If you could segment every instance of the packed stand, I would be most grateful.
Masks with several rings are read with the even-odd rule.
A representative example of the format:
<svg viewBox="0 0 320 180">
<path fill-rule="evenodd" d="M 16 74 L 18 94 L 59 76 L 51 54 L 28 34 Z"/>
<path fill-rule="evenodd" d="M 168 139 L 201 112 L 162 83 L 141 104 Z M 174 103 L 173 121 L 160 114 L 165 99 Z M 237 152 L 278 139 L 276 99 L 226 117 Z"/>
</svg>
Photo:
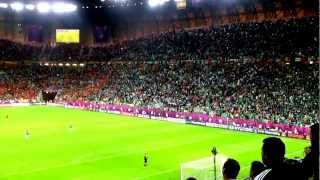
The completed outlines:
<svg viewBox="0 0 320 180">
<path fill-rule="evenodd" d="M 4 70 L 0 77 L 0 87 L 1 99 L 29 99 L 36 100 L 41 91 L 57 91 L 57 100 L 64 101 L 85 100 L 153 107 L 176 111 L 193 112 L 199 112 L 231 118 L 255 119 L 263 121 L 271 120 L 278 123 L 301 125 L 309 124 L 317 119 L 318 95 L 318 72 L 317 65 L 280 65 L 277 61 L 281 62 L 286 59 L 291 63 L 298 58 L 314 62 L 318 61 L 318 17 L 306 17 L 287 21 L 279 20 L 274 22 L 268 21 L 260 23 L 232 24 L 219 27 L 176 32 L 169 32 L 147 38 L 132 40 L 104 47 L 94 47 L 90 48 L 75 44 L 37 47 L 19 44 L 4 40 L 0 41 L 0 58 L 4 60 L 20 60 L 38 57 L 60 61 L 66 61 L 89 60 L 94 61 L 117 60 L 109 64 L 102 64 L 88 65 L 84 68 L 52 67 L 39 67 L 11 69 Z M 229 64 L 224 61 L 236 60 L 243 63 L 237 64 Z"/>
<path fill-rule="evenodd" d="M 318 24 L 319 18 L 315 17 L 307 17 L 309 18 L 295 19 L 287 21 L 278 20 L 274 22 L 270 21 L 265 21 L 261 23 L 250 23 L 232 24 L 206 29 L 184 30 L 177 32 L 169 32 L 147 38 L 143 38 L 135 40 L 126 41 L 119 45 L 114 45 L 107 49 L 108 51 L 103 53 L 103 49 L 93 49 L 92 58 L 102 60 L 113 58 L 119 60 L 128 60 L 149 61 L 156 60 L 160 61 L 173 60 L 191 60 L 215 58 L 216 59 L 237 59 L 242 58 L 273 59 L 280 59 L 287 57 L 292 59 L 297 57 L 304 58 L 309 57 L 315 59 L 318 55 Z M 98 57 L 94 56 L 98 53 Z"/>
<path fill-rule="evenodd" d="M 230 24 L 218 27 L 204 28 L 189 30 L 182 30 L 163 33 L 149 37 L 140 38 L 112 44 L 107 46 L 101 46 L 85 47 L 78 44 L 57 44 L 52 47 L 48 46 L 38 47 L 19 44 L 4 40 L 0 40 L 0 59 L 5 60 L 42 59 L 56 61 L 120 61 L 157 61 L 180 60 L 217 59 L 219 60 L 230 59 L 252 58 L 261 59 L 306 58 L 317 59 L 318 55 L 318 48 L 319 41 L 318 37 L 319 21 L 319 17 L 305 17 L 303 18 L 291 19 L 286 21 L 282 20 L 272 21 L 242 23 L 238 24 Z"/>
<path fill-rule="evenodd" d="M 279 20 L 274 22 L 272 21 L 265 21 L 261 23 L 250 23 L 232 24 L 206 29 L 185 30 L 162 33 L 151 37 L 131 40 L 117 44 L 113 44 L 107 47 L 97 47 L 93 48 L 86 54 L 81 54 L 87 59 L 92 59 L 101 61 L 110 60 L 152 61 L 185 60 L 209 59 L 213 58 L 222 60 L 227 59 L 252 58 L 265 59 L 281 59 L 285 57 L 291 58 L 304 58 L 308 57 L 314 59 L 318 56 L 317 46 L 319 42 L 318 37 L 318 17 L 308 17 L 299 19 L 292 19 L 288 21 Z"/>
<path fill-rule="evenodd" d="M 14 69 L 9 69 L 3 70 L 5 69 L 0 68 L 0 102 L 28 102 L 34 100 L 37 95 L 38 88 L 35 86 L 29 76 L 32 72 L 30 70 L 26 69 L 22 69 L 18 71 Z"/>
<path fill-rule="evenodd" d="M 66 102 L 71 101 L 84 100 L 88 97 L 98 93 L 101 88 L 106 84 L 109 74 L 105 73 L 107 71 L 98 71 L 96 66 L 89 66 L 78 68 L 48 67 L 44 66 L 34 65 L 33 66 L 10 68 L 0 68 L 0 101 L 5 102 L 13 101 L 16 102 L 32 102 L 41 101 L 42 92 L 56 92 L 55 102 Z"/>
<path fill-rule="evenodd" d="M 174 64 L 165 63 L 159 64 L 142 64 L 126 63 L 114 65 L 116 70 L 112 74 L 107 85 L 98 93 L 94 99 L 108 103 L 123 104 L 132 104 L 136 106 L 145 107 L 159 108 L 172 111 L 205 113 L 211 115 L 216 115 L 231 118 L 256 119 L 256 120 L 267 121 L 271 120 L 277 123 L 281 123 L 299 125 L 310 124 L 317 119 L 318 98 L 318 75 L 319 73 L 317 65 L 293 65 L 280 64 L 273 61 L 265 61 L 241 63 L 225 63 L 213 63 L 209 64 L 201 62 L 192 62 L 178 62 Z"/>
<path fill-rule="evenodd" d="M 33 45 L 27 44 L 14 43 L 14 42 L 7 40 L 1 40 L 0 38 L 0 60 L 12 61 L 29 60 L 37 60 L 39 55 L 41 52 L 42 47 L 40 46 Z"/>
</svg>

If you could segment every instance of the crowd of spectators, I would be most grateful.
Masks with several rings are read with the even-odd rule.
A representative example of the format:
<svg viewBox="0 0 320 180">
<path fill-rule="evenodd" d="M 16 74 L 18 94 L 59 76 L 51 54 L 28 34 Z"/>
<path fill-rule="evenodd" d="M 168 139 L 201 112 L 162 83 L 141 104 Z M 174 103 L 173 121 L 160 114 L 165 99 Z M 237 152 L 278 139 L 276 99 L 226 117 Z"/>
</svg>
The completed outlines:
<svg viewBox="0 0 320 180">
<path fill-rule="evenodd" d="M 318 34 L 317 27 L 318 18 L 314 17 L 296 19 L 285 21 L 279 20 L 274 22 L 270 21 L 266 21 L 261 23 L 253 23 L 230 24 L 219 27 L 204 29 L 184 30 L 177 32 L 171 32 L 163 33 L 157 36 L 128 41 L 116 46 L 111 46 L 107 54 L 103 53 L 103 49 L 93 49 L 93 59 L 95 54 L 99 54 L 98 60 L 108 59 L 129 60 L 144 60 L 148 61 L 153 60 L 172 60 L 187 59 L 191 60 L 212 58 L 219 59 L 237 59 L 246 57 L 264 59 L 290 57 L 288 58 L 303 57 L 317 57 Z"/>
<path fill-rule="evenodd" d="M 167 32 L 152 36 L 115 43 L 107 46 L 101 46 L 85 47 L 78 44 L 68 45 L 62 44 L 58 44 L 52 47 L 48 45 L 41 47 L 36 47 L 14 43 L 4 40 L 0 40 L 0 59 L 9 60 L 26 60 L 42 59 L 56 61 L 65 61 L 69 60 L 78 61 L 113 61 L 117 60 L 128 61 L 149 61 L 188 60 L 208 59 L 212 58 L 217 59 L 228 59 L 251 58 L 265 59 L 302 58 L 309 58 L 316 59 L 318 56 L 318 45 L 319 41 L 318 37 L 319 21 L 319 17 L 305 17 L 296 19 L 272 21 L 254 22 L 235 24 L 229 24 L 218 27 L 204 28 L 189 30 L 183 30 Z"/>
<path fill-rule="evenodd" d="M 204 113 L 232 118 L 255 119 L 263 121 L 271 120 L 278 123 L 293 124 L 298 125 L 309 124 L 317 119 L 318 95 L 319 91 L 317 87 L 318 81 L 318 69 L 317 65 L 292 65 L 280 64 L 273 61 L 250 62 L 246 63 L 207 64 L 202 62 L 198 63 L 192 62 L 180 62 L 173 64 L 168 63 L 158 64 L 127 64 L 117 65 L 108 83 L 94 99 L 104 102 L 119 104 L 132 104 L 136 106 L 161 108 L 172 111 L 195 112 Z"/>
<path fill-rule="evenodd" d="M 23 60 L 37 60 L 42 48 L 42 46 L 38 45 L 38 46 L 27 44 L 22 44 L 13 42 L 8 40 L 0 39 L 0 60 L 12 61 Z"/>
<path fill-rule="evenodd" d="M 5 102 L 13 101 L 18 102 L 32 102 L 41 101 L 43 92 L 52 92 L 57 93 L 54 101 L 61 102 L 69 102 L 77 100 L 84 100 L 88 97 L 99 92 L 100 89 L 104 86 L 108 79 L 107 71 L 98 70 L 97 66 L 88 66 L 84 68 L 71 68 L 51 67 L 35 65 L 30 66 L 15 68 L 0 68 L 0 101 Z"/>
<path fill-rule="evenodd" d="M 317 119 L 318 95 L 318 70 L 317 65 L 299 63 L 295 65 L 294 61 L 318 62 L 318 17 L 306 17 L 298 19 L 271 21 L 267 21 L 259 23 L 233 24 L 213 28 L 174 32 L 169 32 L 147 38 L 137 39 L 115 44 L 105 47 L 85 47 L 77 44 L 69 45 L 58 45 L 54 47 L 23 45 L 4 40 L 0 40 L 0 60 L 13 60 L 34 59 L 45 57 L 55 61 L 64 60 L 64 62 L 82 60 L 99 61 L 81 68 L 44 66 L 34 65 L 28 68 L 0 69 L 0 100 L 27 100 L 36 101 L 41 96 L 40 92 L 57 92 L 56 100 L 61 101 L 83 100 L 122 104 L 131 104 L 137 106 L 161 108 L 174 111 L 197 112 L 233 118 L 254 119 L 264 121 L 272 120 L 277 123 L 300 125 L 310 124 Z M 292 64 L 283 64 L 284 61 Z"/>
<path fill-rule="evenodd" d="M 69 67 L 30 65 L 23 65 L 19 67 L 0 67 L 0 102 L 16 101 L 23 102 L 41 101 L 42 92 L 56 92 L 55 101 L 62 102 L 86 101 L 115 104 L 128 104 L 141 107 L 160 108 L 168 111 L 187 112 L 196 112 L 232 118 L 251 119 L 300 126 L 310 125 L 318 121 L 319 93 L 318 85 L 319 81 L 319 73 L 318 64 L 312 63 L 319 63 L 318 44 L 318 17 L 306 17 L 298 19 L 272 21 L 257 23 L 233 24 L 213 28 L 164 33 L 151 37 L 132 40 L 103 47 L 84 47 L 80 45 L 34 46 L 20 44 L 5 40 L 0 40 L 0 60 L 38 60 L 43 58 L 54 61 L 92 61 L 83 67 Z M 311 147 L 311 150 L 299 167 L 290 166 L 296 162 L 284 160 L 285 145 L 279 138 L 268 138 L 263 141 L 262 154 L 263 163 L 256 161 L 252 163 L 250 179 L 299 179 L 314 176 L 315 171 L 315 152 L 319 153 L 319 148 Z M 225 179 L 235 179 L 239 173 L 240 167 L 237 161 L 229 158 L 224 167 L 223 175 Z M 296 174 L 301 171 L 305 173 Z M 303 168 L 298 170 L 294 168 Z"/>
<path fill-rule="evenodd" d="M 318 113 L 318 88 L 319 74 L 318 65 L 297 63 L 285 64 L 271 60 L 267 61 L 258 61 L 223 63 L 205 61 L 186 61 L 148 64 L 140 63 L 111 63 L 87 65 L 83 67 L 52 67 L 35 65 L 27 68 L 7 69 L 0 70 L 0 97 L 2 101 L 13 99 L 17 101 L 26 100 L 37 101 L 42 92 L 57 92 L 56 101 L 64 102 L 77 101 L 91 101 L 115 104 L 129 104 L 141 107 L 160 108 L 165 110 L 181 112 L 195 112 L 232 118 L 253 119 L 266 122 L 271 120 L 276 123 L 280 123 L 303 126 L 317 121 Z"/>
</svg>

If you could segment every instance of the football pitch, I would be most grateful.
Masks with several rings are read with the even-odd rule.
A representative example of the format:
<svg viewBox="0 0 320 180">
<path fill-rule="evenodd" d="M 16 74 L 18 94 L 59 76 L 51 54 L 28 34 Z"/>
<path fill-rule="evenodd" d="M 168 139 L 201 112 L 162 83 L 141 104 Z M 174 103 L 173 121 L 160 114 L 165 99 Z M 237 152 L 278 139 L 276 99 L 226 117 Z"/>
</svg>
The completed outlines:
<svg viewBox="0 0 320 180">
<path fill-rule="evenodd" d="M 238 160 L 241 166 L 240 180 L 248 175 L 250 163 L 254 160 L 260 160 L 262 140 L 268 135 L 240 132 L 221 129 L 153 120 L 142 118 L 118 115 L 57 107 L 32 106 L 30 107 L 12 107 L 0 108 L 0 179 L 34 180 L 63 179 L 72 180 L 115 179 L 128 180 L 135 179 L 176 180 L 180 179 L 180 168 L 182 163 L 193 161 L 211 156 L 211 150 L 213 146 L 217 146 L 218 154 Z M 286 145 L 286 151 L 287 157 L 303 157 L 303 148 L 309 145 L 309 141 L 283 138 Z M 144 168 L 143 157 L 146 152 L 150 160 L 148 166 Z"/>
</svg>

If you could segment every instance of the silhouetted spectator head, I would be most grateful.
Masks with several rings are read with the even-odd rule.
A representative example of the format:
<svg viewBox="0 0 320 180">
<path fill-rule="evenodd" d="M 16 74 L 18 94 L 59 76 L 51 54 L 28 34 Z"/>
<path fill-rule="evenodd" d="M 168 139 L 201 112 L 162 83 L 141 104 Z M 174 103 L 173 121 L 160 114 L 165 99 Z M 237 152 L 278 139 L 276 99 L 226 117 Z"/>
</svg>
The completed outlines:
<svg viewBox="0 0 320 180">
<path fill-rule="evenodd" d="M 277 167 L 277 166 L 281 165 L 284 160 L 285 150 L 285 145 L 280 138 L 274 137 L 268 137 L 263 140 L 262 153 L 262 159 L 264 164 L 269 168 Z"/>
<path fill-rule="evenodd" d="M 312 148 L 316 151 L 319 152 L 319 123 L 315 123 L 317 124 L 313 124 L 310 128 L 311 132 L 310 130 L 311 147 Z"/>
<path fill-rule="evenodd" d="M 311 146 L 308 146 L 304 148 L 304 154 L 305 156 L 309 154 L 310 152 L 311 154 Z"/>
<path fill-rule="evenodd" d="M 229 159 L 224 163 L 222 173 L 223 173 L 223 177 L 225 180 L 230 179 L 236 179 L 238 175 L 240 170 L 240 166 L 238 162 L 236 160 L 232 159 Z"/>
<path fill-rule="evenodd" d="M 305 149 L 306 156 L 303 160 L 303 171 L 306 177 L 308 178 L 313 177 L 313 179 L 319 179 L 319 123 L 315 124 L 314 124 L 310 127 L 311 131 L 310 133 L 311 145 L 311 150 L 307 149 L 307 154 Z"/>
<path fill-rule="evenodd" d="M 299 161 L 295 159 L 285 159 L 283 163 L 283 165 L 282 172 L 279 173 L 281 178 L 281 175 L 283 178 L 281 179 L 293 179 L 302 180 L 304 179 L 303 164 Z"/>
<path fill-rule="evenodd" d="M 259 161 L 254 161 L 251 163 L 250 174 L 250 178 L 252 179 L 262 172 L 263 171 L 265 170 L 265 167 L 263 163 Z"/>
</svg>

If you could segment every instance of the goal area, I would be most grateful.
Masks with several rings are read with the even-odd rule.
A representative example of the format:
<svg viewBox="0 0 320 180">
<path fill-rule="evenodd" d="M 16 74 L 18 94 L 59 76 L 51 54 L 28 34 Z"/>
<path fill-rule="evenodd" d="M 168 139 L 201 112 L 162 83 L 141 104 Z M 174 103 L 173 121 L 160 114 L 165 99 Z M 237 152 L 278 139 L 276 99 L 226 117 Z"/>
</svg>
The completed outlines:
<svg viewBox="0 0 320 180">
<path fill-rule="evenodd" d="M 198 180 L 214 180 L 214 164 L 213 155 L 212 157 L 208 157 L 188 162 L 182 163 L 180 169 L 181 167 L 181 173 L 180 171 L 181 176 L 181 180 L 185 180 L 189 177 L 193 177 L 197 179 Z M 216 157 L 216 172 L 217 180 L 219 180 L 223 179 L 222 176 L 222 167 L 224 163 L 227 159 L 227 157 L 219 153 Z"/>
</svg>

